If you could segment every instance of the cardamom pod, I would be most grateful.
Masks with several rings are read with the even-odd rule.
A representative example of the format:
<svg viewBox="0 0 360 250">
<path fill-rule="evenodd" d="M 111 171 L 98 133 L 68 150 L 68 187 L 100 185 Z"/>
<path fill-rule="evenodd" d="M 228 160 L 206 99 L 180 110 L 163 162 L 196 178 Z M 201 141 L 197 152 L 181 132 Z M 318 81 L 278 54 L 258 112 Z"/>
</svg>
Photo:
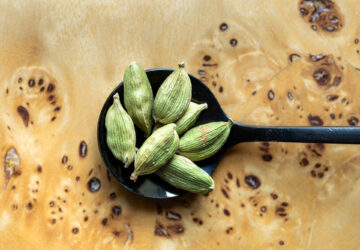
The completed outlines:
<svg viewBox="0 0 360 250">
<path fill-rule="evenodd" d="M 203 160 L 212 156 L 218 152 L 225 143 L 230 133 L 233 123 L 232 119 L 227 122 L 213 122 L 201 125 L 193 128 L 186 132 L 180 140 L 179 148 L 178 153 L 188 158 L 193 161 L 198 161 Z"/>
<path fill-rule="evenodd" d="M 136 126 L 140 128 L 144 132 L 146 137 L 150 135 L 151 133 L 153 123 L 152 118 L 153 96 L 152 89 L 145 71 L 140 65 L 135 62 L 132 62 L 125 71 L 124 76 L 124 102 L 126 109 Z"/>
<path fill-rule="evenodd" d="M 163 126 L 164 126 L 164 125 L 158 122 L 159 123 L 155 123 L 155 125 L 153 127 L 153 132 L 157 130 L 159 128 Z"/>
<path fill-rule="evenodd" d="M 185 64 L 180 62 L 179 68 L 170 74 L 161 85 L 156 95 L 154 102 L 153 116 L 156 122 L 164 124 L 172 123 L 178 120 L 186 111 L 188 107 L 191 100 L 192 88 L 190 79 L 184 68 Z"/>
<path fill-rule="evenodd" d="M 106 139 L 108 147 L 115 157 L 124 163 L 126 168 L 134 161 L 135 155 L 136 139 L 135 128 L 133 122 L 130 117 L 123 108 L 120 102 L 120 98 L 117 92 L 113 97 L 113 103 L 108 110 L 106 114 L 105 120 L 106 134 Z"/>
<path fill-rule="evenodd" d="M 134 172 L 131 174 L 130 179 L 136 182 L 137 177 L 143 175 L 150 174 L 154 172 L 167 163 L 173 156 L 178 148 L 179 144 L 179 138 L 176 132 L 176 125 L 172 123 L 159 128 L 152 134 L 148 137 L 140 148 L 137 152 L 135 160 L 134 168 Z"/>
<path fill-rule="evenodd" d="M 206 109 L 207 109 L 208 105 L 206 103 L 202 104 L 197 104 L 191 101 L 187 110 L 183 116 L 176 122 L 176 128 L 178 135 L 181 135 L 182 134 L 194 125 L 201 112 Z"/>
<path fill-rule="evenodd" d="M 213 180 L 210 175 L 187 158 L 179 155 L 174 155 L 171 161 L 164 166 L 157 170 L 155 173 L 157 175 L 162 179 L 170 184 L 175 187 L 181 189 L 194 193 L 205 194 L 214 189 L 215 185 Z"/>
</svg>

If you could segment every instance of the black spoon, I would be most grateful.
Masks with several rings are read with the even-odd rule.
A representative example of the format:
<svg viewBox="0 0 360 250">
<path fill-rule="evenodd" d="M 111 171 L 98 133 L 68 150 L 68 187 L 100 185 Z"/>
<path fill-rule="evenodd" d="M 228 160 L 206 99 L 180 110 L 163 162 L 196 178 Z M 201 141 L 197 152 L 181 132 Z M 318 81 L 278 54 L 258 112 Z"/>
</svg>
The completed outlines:
<svg viewBox="0 0 360 250">
<path fill-rule="evenodd" d="M 210 158 L 195 163 L 211 175 L 213 173 L 226 150 L 238 143 L 243 142 L 268 141 L 281 142 L 331 143 L 346 144 L 360 144 L 360 127 L 275 127 L 253 126 L 243 124 L 235 122 L 233 126 L 228 140 L 222 149 L 216 154 Z M 101 111 L 98 123 L 98 146 L 103 159 L 108 169 L 119 183 L 129 190 L 141 196 L 160 199 L 176 197 L 186 192 L 173 187 L 163 181 L 155 175 L 140 176 L 136 182 L 131 181 L 129 178 L 133 170 L 133 165 L 126 169 L 123 167 L 123 163 L 116 159 L 112 154 L 107 145 L 106 140 L 105 118 L 107 110 L 113 102 L 112 96 L 118 91 L 122 101 L 123 97 L 123 86 L 121 82 L 108 97 Z M 190 74 L 192 85 L 192 101 L 200 103 L 208 103 L 208 109 L 203 111 L 198 120 L 195 126 L 214 121 L 228 121 L 229 117 L 224 113 L 212 92 L 198 79 Z M 161 84 L 169 74 L 174 71 L 170 69 L 156 68 L 158 69 L 150 69 L 146 71 L 153 90 L 154 96 Z M 145 139 L 143 132 L 136 128 L 137 140 L 137 148 L 141 146 Z"/>
</svg>

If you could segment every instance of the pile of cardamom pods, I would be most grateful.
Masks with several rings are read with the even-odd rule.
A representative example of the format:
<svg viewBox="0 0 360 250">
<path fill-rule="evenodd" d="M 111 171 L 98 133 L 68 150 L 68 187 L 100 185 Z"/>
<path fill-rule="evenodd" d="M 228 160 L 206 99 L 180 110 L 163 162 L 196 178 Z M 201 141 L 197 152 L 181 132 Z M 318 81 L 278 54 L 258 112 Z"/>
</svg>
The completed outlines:
<svg viewBox="0 0 360 250">
<path fill-rule="evenodd" d="M 207 103 L 199 104 L 192 102 L 192 90 L 191 81 L 184 67 L 184 63 L 180 63 L 178 68 L 167 77 L 158 90 L 154 99 L 151 85 L 143 68 L 134 61 L 127 68 L 124 75 L 124 102 L 127 112 L 122 107 L 118 93 L 113 96 L 113 103 L 107 112 L 105 121 L 107 145 L 115 157 L 124 163 L 125 169 L 134 161 L 134 170 L 129 179 L 135 181 L 140 176 L 154 173 L 174 187 L 195 193 L 205 194 L 214 189 L 214 181 L 208 174 L 193 162 L 203 160 L 212 156 L 219 151 L 228 138 L 233 122 L 212 122 L 192 128 L 201 112 L 207 108 Z M 136 151 L 136 138 L 135 125 L 144 132 L 147 138 L 141 147 Z"/>
</svg>

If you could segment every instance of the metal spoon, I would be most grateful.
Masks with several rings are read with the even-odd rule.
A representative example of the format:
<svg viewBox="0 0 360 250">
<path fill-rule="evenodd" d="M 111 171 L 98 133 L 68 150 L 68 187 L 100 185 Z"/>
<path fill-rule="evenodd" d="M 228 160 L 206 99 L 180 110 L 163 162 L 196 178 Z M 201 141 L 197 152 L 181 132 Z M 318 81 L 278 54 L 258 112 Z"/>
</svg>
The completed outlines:
<svg viewBox="0 0 360 250">
<path fill-rule="evenodd" d="M 238 143 L 245 142 L 265 141 L 282 142 L 330 143 L 347 144 L 360 144 L 360 127 L 275 127 L 255 126 L 247 125 L 236 122 L 233 126 L 228 140 L 222 149 L 215 155 L 203 161 L 195 163 L 211 175 L 213 173 L 226 150 Z M 102 109 L 98 122 L 98 144 L 101 155 L 108 169 L 118 182 L 130 191 L 142 196 L 159 199 L 176 197 L 186 192 L 175 188 L 166 183 L 154 174 L 140 177 L 136 182 L 131 181 L 129 178 L 133 170 L 133 165 L 126 169 L 123 167 L 123 163 L 118 160 L 113 156 L 106 143 L 105 115 L 113 101 L 112 97 L 117 91 L 123 100 L 123 86 L 121 82 L 108 97 Z M 197 78 L 190 75 L 192 86 L 192 100 L 199 103 L 208 103 L 208 109 L 203 111 L 198 120 L 196 125 L 202 124 L 214 121 L 226 121 L 230 118 L 224 113 L 212 92 Z M 147 70 L 147 75 L 152 86 L 154 96 L 165 78 L 174 70 L 170 69 L 157 68 Z M 145 139 L 143 132 L 136 128 L 137 140 L 137 148 L 141 146 Z"/>
</svg>

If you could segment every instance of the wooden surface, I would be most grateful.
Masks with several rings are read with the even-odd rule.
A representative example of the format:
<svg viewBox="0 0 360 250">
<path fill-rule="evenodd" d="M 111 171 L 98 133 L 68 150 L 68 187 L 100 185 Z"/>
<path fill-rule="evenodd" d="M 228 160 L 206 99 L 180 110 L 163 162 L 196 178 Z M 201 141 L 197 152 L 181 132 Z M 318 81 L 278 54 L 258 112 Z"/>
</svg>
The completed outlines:
<svg viewBox="0 0 360 250">
<path fill-rule="evenodd" d="M 355 249 L 359 246 L 360 220 L 360 170 L 359 146 L 273 143 L 244 143 L 233 148 L 224 158 L 214 176 L 216 188 L 209 196 L 191 195 L 168 201 L 142 199 L 128 192 L 108 176 L 97 148 L 96 128 L 98 115 L 105 99 L 115 86 L 122 81 L 124 69 L 132 61 L 137 60 L 144 68 L 163 67 L 175 68 L 178 62 L 185 61 L 187 70 L 204 81 L 215 94 L 226 112 L 235 120 L 250 124 L 281 125 L 357 125 L 360 114 L 360 80 L 359 31 L 358 0 L 336 1 L 332 10 L 342 25 L 336 32 L 323 31 L 319 25 L 314 32 L 308 17 L 301 17 L 299 2 L 290 0 L 218 1 L 60 1 L 49 1 L 0 1 L 0 155 L 4 158 L 9 148 L 15 148 L 20 159 L 19 174 L 12 176 L 0 196 L 0 244 L 2 249 L 109 249 L 114 248 L 141 249 Z M 314 73 L 320 69 L 326 70 L 329 81 L 323 85 L 314 79 Z M 95 177 L 101 181 L 101 189 L 96 192 L 89 192 L 88 181 Z M 262 184 L 255 189 L 245 182 L 254 175 Z M 88 149 L 85 157 L 79 156 L 79 143 L 84 140 Z M 309 55 L 328 55 L 315 63 Z M 0 186 L 5 186 L 5 171 L 0 173 Z M 298 54 L 291 63 L 288 56 L 294 53 Z M 222 23 L 227 23 L 227 30 L 219 29 Z M 68 157 L 67 164 L 61 163 L 64 155 Z M 29 120 L 25 119 L 24 108 L 28 112 Z M 270 89 L 275 96 L 269 100 Z"/>
</svg>

